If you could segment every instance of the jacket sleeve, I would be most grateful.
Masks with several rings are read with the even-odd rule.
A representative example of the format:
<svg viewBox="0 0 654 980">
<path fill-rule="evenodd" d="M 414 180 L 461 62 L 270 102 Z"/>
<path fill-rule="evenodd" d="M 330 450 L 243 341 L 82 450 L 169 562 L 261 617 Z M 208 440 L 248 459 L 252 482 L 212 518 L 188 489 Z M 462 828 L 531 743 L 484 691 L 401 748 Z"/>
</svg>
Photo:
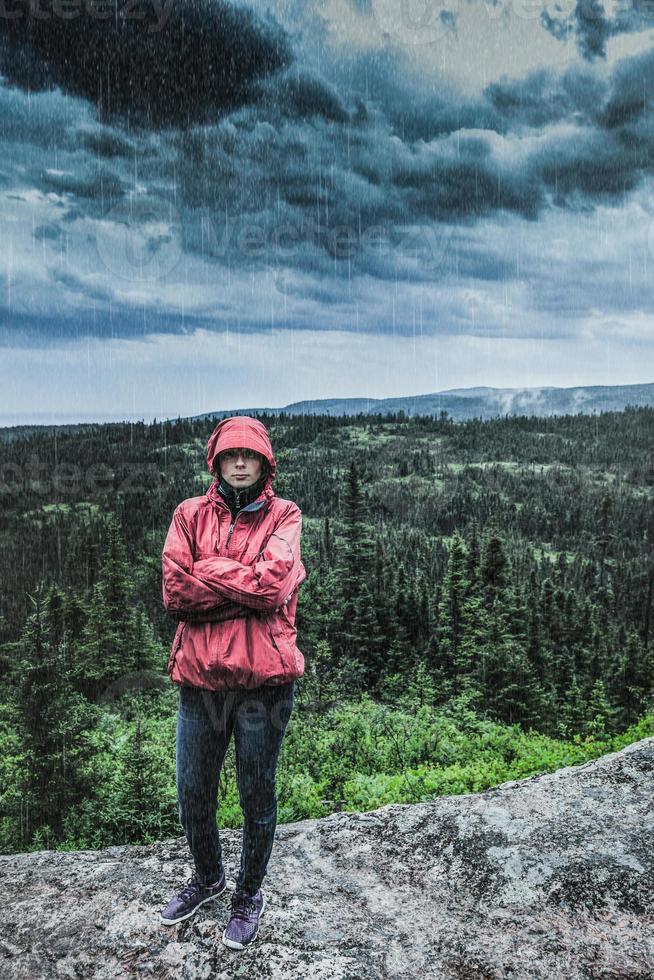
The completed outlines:
<svg viewBox="0 0 654 980">
<path fill-rule="evenodd" d="M 227 601 L 212 609 L 208 610 L 204 612 L 200 611 L 171 612 L 170 614 L 173 618 L 190 623 L 196 623 L 215 622 L 249 616 L 253 614 L 253 610 L 243 605 Z"/>
<path fill-rule="evenodd" d="M 162 556 L 162 589 L 163 603 L 166 611 L 171 617 L 195 622 L 214 621 L 250 614 L 248 608 L 232 601 L 194 575 L 193 542 L 193 535 L 180 504 L 174 512 L 164 545 Z"/>
<path fill-rule="evenodd" d="M 284 515 L 269 537 L 256 562 L 246 565 L 235 560 L 219 556 L 203 558 L 194 563 L 193 573 L 206 587 L 216 591 L 231 601 L 241 603 L 257 610 L 274 610 L 287 602 L 307 575 L 301 560 L 300 545 L 302 522 L 302 513 L 298 506 L 293 505 Z"/>
</svg>

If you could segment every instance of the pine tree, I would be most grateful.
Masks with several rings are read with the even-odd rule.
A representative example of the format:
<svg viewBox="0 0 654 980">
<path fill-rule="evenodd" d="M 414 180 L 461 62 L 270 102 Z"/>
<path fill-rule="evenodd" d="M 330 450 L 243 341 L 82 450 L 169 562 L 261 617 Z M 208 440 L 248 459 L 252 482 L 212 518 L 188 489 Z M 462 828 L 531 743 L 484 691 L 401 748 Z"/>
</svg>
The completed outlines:
<svg viewBox="0 0 654 980">
<path fill-rule="evenodd" d="M 137 615 L 143 604 L 134 604 L 134 584 L 125 546 L 121 538 L 119 525 L 111 514 L 108 521 L 108 539 L 100 570 L 99 578 L 92 590 L 77 657 L 77 687 L 90 699 L 96 701 L 106 696 L 120 679 L 125 682 L 139 670 L 157 669 L 161 664 L 162 655 L 142 615 Z"/>
<path fill-rule="evenodd" d="M 477 524 L 473 521 L 471 536 L 467 551 L 466 568 L 466 576 L 470 589 L 475 589 L 478 583 L 480 560 L 480 550 L 477 531 Z"/>
<path fill-rule="evenodd" d="M 155 637 L 153 628 L 142 602 L 138 602 L 130 612 L 129 633 L 131 634 L 134 652 L 134 657 L 132 666 L 136 675 L 154 673 L 165 664 L 165 652 Z M 147 676 L 142 679 L 147 684 Z"/>
<path fill-rule="evenodd" d="M 610 733 L 615 731 L 615 724 L 618 713 L 611 705 L 607 696 L 604 682 L 598 678 L 594 683 L 588 700 L 587 717 L 584 727 L 585 734 L 590 735 L 600 740 Z"/>
<path fill-rule="evenodd" d="M 469 665 L 469 673 L 461 679 L 456 693 L 462 692 L 471 698 L 471 704 L 479 711 L 485 710 L 488 705 L 489 694 L 492 692 L 493 678 L 491 639 L 492 632 L 490 615 L 483 603 L 477 589 L 468 594 L 463 604 L 462 617 L 461 662 Z"/>
<path fill-rule="evenodd" d="M 21 724 L 24 755 L 27 761 L 22 788 L 29 806 L 30 820 L 24 828 L 25 844 L 29 845 L 35 833 L 41 831 L 58 841 L 66 811 L 95 791 L 95 778 L 90 766 L 93 750 L 89 735 L 98 718 L 98 711 L 72 688 L 64 650 L 65 638 L 62 622 L 62 596 L 55 585 L 47 589 L 42 581 L 31 599 L 33 608 L 21 635 L 18 660 L 13 670 L 13 688 L 15 704 Z"/>
<path fill-rule="evenodd" d="M 480 589 L 485 602 L 488 608 L 496 601 L 497 597 L 503 595 L 507 585 L 507 561 L 504 551 L 503 541 L 495 531 L 489 531 L 482 548 L 482 555 L 480 565 Z"/>
<path fill-rule="evenodd" d="M 334 552 L 334 545 L 330 521 L 328 515 L 326 515 L 323 524 L 323 532 L 321 536 L 321 566 L 324 572 L 327 572 L 334 562 L 335 557 Z"/>
<path fill-rule="evenodd" d="M 617 703 L 621 706 L 621 724 L 627 727 L 637 721 L 646 709 L 651 691 L 651 666 L 643 650 L 638 636 L 635 630 L 630 630 L 627 639 L 625 647 L 617 652 L 610 669 L 611 691 L 615 693 Z"/>
<path fill-rule="evenodd" d="M 113 516 L 109 514 L 107 543 L 101 566 L 99 579 L 108 616 L 113 632 L 119 633 L 120 641 L 113 655 L 118 675 L 129 673 L 134 670 L 142 652 L 137 650 L 133 631 L 132 606 L 134 594 L 134 585 L 131 568 L 127 556 L 127 550 L 121 536 L 119 524 Z"/>
<path fill-rule="evenodd" d="M 366 670 L 366 681 L 373 684 L 385 668 L 386 652 L 386 643 L 385 638 L 379 627 L 374 602 L 367 583 L 363 581 L 361 585 L 360 594 L 355 610 L 355 618 L 353 624 L 353 634 L 360 638 L 359 652 L 358 656 Z"/>
<path fill-rule="evenodd" d="M 356 462 L 352 460 L 349 470 L 344 503 L 344 546 L 340 568 L 340 586 L 342 598 L 343 621 L 339 636 L 342 655 L 347 659 L 355 657 L 361 661 L 367 671 L 372 665 L 366 651 L 366 636 L 361 625 L 370 621 L 370 612 L 361 606 L 371 602 L 369 589 L 363 590 L 363 583 L 370 581 L 371 561 L 371 542 L 367 535 L 363 519 L 364 505 Z"/>
<path fill-rule="evenodd" d="M 324 706 L 326 702 L 337 698 L 337 689 L 334 677 L 333 660 L 329 644 L 324 640 L 319 640 L 316 645 L 306 671 L 306 679 L 303 685 L 302 692 L 309 702 L 314 702 L 314 707 L 320 708 Z"/>
<path fill-rule="evenodd" d="M 471 653 L 469 647 L 464 644 L 464 607 L 469 589 L 465 571 L 465 545 L 459 532 L 455 532 L 451 542 L 447 570 L 444 578 L 439 610 L 439 622 L 437 631 L 439 664 L 451 683 L 451 694 L 455 696 L 461 693 L 464 675 L 470 671 Z"/>
<path fill-rule="evenodd" d="M 124 636 L 119 627 L 110 617 L 105 591 L 102 583 L 98 582 L 94 585 L 88 607 L 87 618 L 80 639 L 76 673 L 76 685 L 83 694 L 92 701 L 97 701 L 122 674 L 123 658 L 121 652 L 121 643 Z"/>
<path fill-rule="evenodd" d="M 118 756 L 118 775 L 119 779 L 111 815 L 113 838 L 116 843 L 148 843 L 158 840 L 166 831 L 170 822 L 167 818 L 171 809 L 167 802 L 167 787 L 152 749 L 148 743 L 148 730 L 140 712 L 142 705 L 138 697 L 136 701 L 137 715 L 132 734 Z"/>
<path fill-rule="evenodd" d="M 588 708 L 584 699 L 582 690 L 574 673 L 569 686 L 565 693 L 565 697 L 560 707 L 558 723 L 559 737 L 569 739 L 574 734 L 583 732 L 587 720 Z"/>
</svg>

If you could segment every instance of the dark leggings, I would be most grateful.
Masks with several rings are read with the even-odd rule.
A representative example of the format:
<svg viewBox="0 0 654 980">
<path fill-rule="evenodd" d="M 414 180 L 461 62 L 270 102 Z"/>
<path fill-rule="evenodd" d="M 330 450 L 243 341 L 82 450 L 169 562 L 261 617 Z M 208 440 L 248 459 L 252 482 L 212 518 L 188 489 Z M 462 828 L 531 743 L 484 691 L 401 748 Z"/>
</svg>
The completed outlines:
<svg viewBox="0 0 654 980">
<path fill-rule="evenodd" d="M 263 881 L 272 849 L 277 819 L 276 770 L 285 730 L 293 708 L 295 693 L 295 681 L 280 685 L 225 691 L 213 691 L 180 685 L 177 725 L 176 763 L 179 816 L 200 880 L 205 883 L 217 881 L 223 869 L 221 844 L 216 820 L 219 775 L 233 730 L 239 798 L 244 817 L 240 869 L 236 886 L 254 895 Z"/>
</svg>

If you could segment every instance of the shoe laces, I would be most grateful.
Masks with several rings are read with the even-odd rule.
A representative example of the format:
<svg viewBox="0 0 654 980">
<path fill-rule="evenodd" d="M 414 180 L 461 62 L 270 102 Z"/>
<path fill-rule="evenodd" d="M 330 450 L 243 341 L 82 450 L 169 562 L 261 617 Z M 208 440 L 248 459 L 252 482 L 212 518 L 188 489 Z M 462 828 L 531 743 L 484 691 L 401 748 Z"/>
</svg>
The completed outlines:
<svg viewBox="0 0 654 980">
<path fill-rule="evenodd" d="M 232 917 L 241 919 L 248 921 L 256 909 L 256 903 L 254 898 L 245 893 L 235 892 L 232 896 L 231 902 L 232 906 Z"/>
<path fill-rule="evenodd" d="M 197 874 L 193 874 L 188 880 L 186 885 L 179 894 L 179 899 L 185 901 L 193 897 L 204 887 L 200 881 Z"/>
</svg>

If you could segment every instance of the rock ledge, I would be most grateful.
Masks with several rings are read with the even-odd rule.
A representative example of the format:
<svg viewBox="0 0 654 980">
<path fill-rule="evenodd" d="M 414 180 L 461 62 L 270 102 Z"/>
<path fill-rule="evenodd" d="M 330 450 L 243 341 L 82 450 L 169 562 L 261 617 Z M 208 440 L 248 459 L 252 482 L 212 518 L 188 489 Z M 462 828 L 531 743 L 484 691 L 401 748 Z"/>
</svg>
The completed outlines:
<svg viewBox="0 0 654 980">
<path fill-rule="evenodd" d="M 648 738 L 598 760 L 503 785 L 480 793 L 445 797 L 419 805 L 390 805 L 362 814 L 342 813 L 280 826 L 264 886 L 269 901 L 255 944 L 240 954 L 220 944 L 239 856 L 240 830 L 221 830 L 230 889 L 178 927 L 162 926 L 158 911 L 192 872 L 184 837 L 150 846 L 125 846 L 73 853 L 48 851 L 0 857 L 5 912 L 0 927 L 0 975 L 7 980 L 48 980 L 56 978 L 220 980 L 235 977 L 316 980 L 396 978 L 567 978 L 654 978 L 654 738 Z"/>
</svg>

